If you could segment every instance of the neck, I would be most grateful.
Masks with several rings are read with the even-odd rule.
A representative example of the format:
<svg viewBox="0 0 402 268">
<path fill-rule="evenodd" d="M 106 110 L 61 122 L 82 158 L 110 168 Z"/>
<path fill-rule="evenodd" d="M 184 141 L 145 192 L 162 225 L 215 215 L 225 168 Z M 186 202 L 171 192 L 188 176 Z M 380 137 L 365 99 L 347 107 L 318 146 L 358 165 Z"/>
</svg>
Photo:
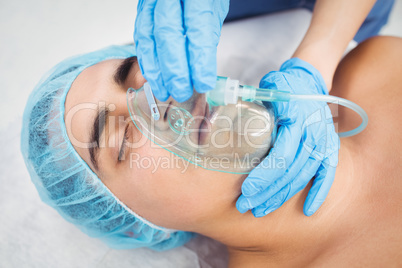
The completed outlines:
<svg viewBox="0 0 402 268">
<path fill-rule="evenodd" d="M 358 183 L 351 179 L 353 175 L 353 164 L 349 147 L 346 141 L 342 143 L 339 153 L 339 161 L 334 182 L 329 194 L 321 208 L 313 215 L 308 217 L 303 214 L 303 204 L 311 186 L 311 182 L 306 188 L 288 201 L 275 211 L 261 218 L 255 218 L 250 211 L 244 214 L 239 213 L 235 207 L 236 198 L 231 204 L 226 213 L 203 224 L 196 232 L 210 237 L 228 246 L 232 267 L 234 263 L 241 265 L 243 260 L 255 262 L 257 267 L 258 262 L 277 264 L 285 263 L 289 265 L 290 259 L 299 265 L 310 262 L 324 250 L 329 248 L 342 238 L 343 233 L 346 237 L 348 228 L 353 226 L 350 220 L 353 214 L 349 207 L 355 197 L 353 193 Z"/>
</svg>

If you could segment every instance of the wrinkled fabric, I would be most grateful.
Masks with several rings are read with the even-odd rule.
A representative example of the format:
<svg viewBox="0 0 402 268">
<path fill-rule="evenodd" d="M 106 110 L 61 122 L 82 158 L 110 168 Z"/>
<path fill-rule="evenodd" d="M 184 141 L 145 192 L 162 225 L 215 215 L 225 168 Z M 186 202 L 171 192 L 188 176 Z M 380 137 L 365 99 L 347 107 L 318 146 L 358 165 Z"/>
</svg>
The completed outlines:
<svg viewBox="0 0 402 268">
<path fill-rule="evenodd" d="M 135 55 L 135 48 L 131 45 L 125 46 L 113 46 L 97 51 L 68 59 L 55 66 L 38 84 L 30 95 L 24 112 L 21 142 L 21 150 L 32 180 L 42 200 L 55 209 L 68 221 L 74 224 L 91 237 L 99 238 L 113 248 L 126 249 L 130 248 L 147 247 L 157 250 L 164 250 L 180 246 L 190 240 L 193 234 L 164 228 L 155 225 L 138 215 L 122 203 L 102 182 L 75 150 L 68 137 L 64 120 L 65 99 L 73 81 L 84 69 L 99 62 L 110 59 L 124 59 Z"/>
<path fill-rule="evenodd" d="M 225 22 L 266 14 L 287 10 L 298 8 L 304 8 L 313 11 L 316 0 L 250 0 L 246 1 L 242 0 L 230 0 L 230 8 Z M 396 0 L 377 0 L 370 12 L 356 34 L 354 40 L 359 43 L 370 37 L 377 35 L 381 29 L 387 22 L 395 1 Z"/>
</svg>

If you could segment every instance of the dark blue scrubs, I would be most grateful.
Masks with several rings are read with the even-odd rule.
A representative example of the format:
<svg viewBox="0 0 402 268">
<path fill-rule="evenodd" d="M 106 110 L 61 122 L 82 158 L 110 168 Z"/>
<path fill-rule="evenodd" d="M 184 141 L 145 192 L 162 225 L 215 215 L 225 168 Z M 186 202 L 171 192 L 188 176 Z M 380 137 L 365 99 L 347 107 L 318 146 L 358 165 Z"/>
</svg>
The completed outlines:
<svg viewBox="0 0 402 268">
<path fill-rule="evenodd" d="M 229 12 L 225 22 L 227 22 L 235 20 L 259 15 L 296 8 L 306 8 L 312 11 L 316 0 L 230 0 Z M 370 37 L 378 34 L 380 30 L 387 22 L 391 10 L 395 0 L 378 0 L 375 4 L 354 38 L 355 41 L 360 42 Z"/>
</svg>

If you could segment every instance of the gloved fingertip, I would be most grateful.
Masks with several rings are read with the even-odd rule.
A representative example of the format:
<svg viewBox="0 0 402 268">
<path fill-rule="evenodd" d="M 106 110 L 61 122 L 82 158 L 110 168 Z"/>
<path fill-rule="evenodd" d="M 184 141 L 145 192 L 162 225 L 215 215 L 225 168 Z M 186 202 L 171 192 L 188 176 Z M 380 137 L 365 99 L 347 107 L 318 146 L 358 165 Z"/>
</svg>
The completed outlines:
<svg viewBox="0 0 402 268">
<path fill-rule="evenodd" d="M 164 102 L 168 100 L 166 99 L 168 99 L 170 95 L 169 94 L 166 90 L 156 90 L 152 92 L 154 93 L 154 95 L 159 101 Z"/>
<path fill-rule="evenodd" d="M 252 213 L 254 216 L 254 217 L 259 218 L 264 216 L 260 210 L 256 210 L 254 209 L 253 208 Z"/>
<path fill-rule="evenodd" d="M 206 77 L 202 80 L 204 81 L 193 81 L 194 86 L 195 90 L 199 93 L 205 93 L 209 91 L 210 91 L 216 87 L 216 77 L 208 78 L 210 77 Z"/>
<path fill-rule="evenodd" d="M 306 211 L 304 212 L 305 216 L 309 217 L 313 215 L 314 213 L 314 211 L 308 210 L 310 211 Z"/>
<path fill-rule="evenodd" d="M 236 207 L 241 214 L 242 212 L 242 214 L 248 211 L 250 207 L 250 203 L 247 199 L 242 196 L 240 196 L 236 203 Z"/>
<path fill-rule="evenodd" d="M 256 208 L 255 210 L 255 214 L 253 214 L 257 217 L 262 217 L 267 215 L 279 208 L 279 205 L 276 203 L 275 203 L 270 206 L 265 208 L 260 208 L 262 209 Z"/>
<path fill-rule="evenodd" d="M 181 103 L 186 101 L 191 98 L 192 94 L 192 92 L 185 92 L 182 94 L 172 94 L 172 96 L 177 102 Z"/>
<path fill-rule="evenodd" d="M 150 79 L 146 81 L 148 82 L 153 94 L 156 99 L 163 102 L 167 100 L 169 97 L 169 92 L 167 92 L 165 88 L 159 84 L 158 83 L 157 81 Z"/>
<path fill-rule="evenodd" d="M 310 209 L 303 209 L 304 214 L 309 217 L 310 216 L 311 216 L 316 212 L 318 208 L 316 209 L 308 208 Z"/>
<path fill-rule="evenodd" d="M 193 91 L 191 84 L 187 80 L 183 79 L 173 81 L 169 83 L 169 85 L 168 90 L 171 96 L 177 101 L 181 103 L 186 101 L 192 97 Z"/>
<path fill-rule="evenodd" d="M 267 208 L 256 208 L 252 210 L 253 215 L 257 218 L 263 217 L 275 210 L 277 208 L 269 207 Z"/>
<path fill-rule="evenodd" d="M 314 214 L 317 211 L 321 204 L 319 203 L 314 203 L 312 199 L 307 198 L 307 199 L 304 205 L 303 210 L 303 211 L 306 216 L 310 216 Z"/>
<path fill-rule="evenodd" d="M 246 197 L 250 197 L 255 195 L 259 193 L 261 191 L 252 184 L 250 183 L 243 183 L 242 188 L 241 186 L 242 194 Z"/>
<path fill-rule="evenodd" d="M 242 214 L 243 214 L 248 211 L 248 209 L 243 207 L 236 206 L 237 210 Z"/>
<path fill-rule="evenodd" d="M 138 65 L 140 69 L 141 74 L 144 75 L 145 71 L 144 73 L 143 63 L 141 62 L 143 62 L 142 58 L 138 57 L 137 56 Z M 138 52 L 137 53 L 138 55 Z"/>
<path fill-rule="evenodd" d="M 279 207 L 273 206 L 268 208 L 264 211 L 264 215 L 267 215 L 271 213 L 277 209 Z"/>
</svg>

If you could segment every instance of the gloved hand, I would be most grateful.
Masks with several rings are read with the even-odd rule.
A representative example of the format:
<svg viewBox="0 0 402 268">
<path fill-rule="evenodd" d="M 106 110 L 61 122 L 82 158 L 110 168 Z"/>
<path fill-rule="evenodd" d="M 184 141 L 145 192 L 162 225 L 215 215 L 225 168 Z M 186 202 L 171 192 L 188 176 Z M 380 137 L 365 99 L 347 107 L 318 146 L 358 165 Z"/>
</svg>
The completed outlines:
<svg viewBox="0 0 402 268">
<path fill-rule="evenodd" d="M 162 101 L 166 101 L 170 95 L 177 101 L 182 102 L 190 98 L 193 92 L 193 88 L 200 93 L 204 93 L 214 88 L 216 84 L 216 53 L 223 22 L 228 12 L 230 0 L 140 0 L 138 4 L 134 35 L 139 66 L 143 75 L 149 83 L 155 96 Z"/>
<path fill-rule="evenodd" d="M 251 209 L 255 217 L 261 217 L 275 210 L 301 190 L 305 188 L 309 181 L 315 176 L 313 183 L 305 202 L 303 211 L 306 216 L 312 215 L 321 205 L 326 197 L 333 182 L 338 161 L 338 152 L 340 144 L 339 138 L 335 131 L 331 113 L 327 103 L 311 101 L 274 102 L 274 106 L 279 117 L 277 139 L 268 156 L 251 172 L 242 185 L 242 193 L 237 202 L 236 207 L 242 213 Z M 294 94 L 329 94 L 320 72 L 310 64 L 298 58 L 292 58 L 282 65 L 279 72 L 271 72 L 264 76 L 260 83 L 260 87 L 288 91 Z"/>
</svg>

